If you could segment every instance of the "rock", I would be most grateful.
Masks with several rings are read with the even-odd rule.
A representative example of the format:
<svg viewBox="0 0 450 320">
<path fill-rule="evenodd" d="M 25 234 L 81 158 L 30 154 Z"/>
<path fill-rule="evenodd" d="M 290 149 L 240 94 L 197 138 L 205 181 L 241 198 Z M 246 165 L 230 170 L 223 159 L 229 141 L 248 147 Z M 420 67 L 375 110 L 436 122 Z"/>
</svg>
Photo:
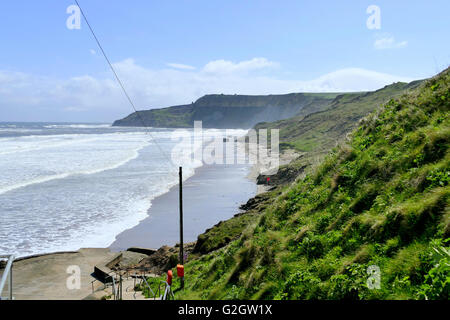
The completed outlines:
<svg viewBox="0 0 450 320">
<path fill-rule="evenodd" d="M 163 246 L 157 250 L 151 255 L 144 258 L 132 268 L 132 270 L 149 273 L 159 274 L 163 274 L 174 267 L 179 263 L 179 248 L 175 247 Z M 188 256 L 192 252 L 195 245 L 195 241 L 194 243 L 188 243 L 183 245 L 184 253 Z"/>
</svg>

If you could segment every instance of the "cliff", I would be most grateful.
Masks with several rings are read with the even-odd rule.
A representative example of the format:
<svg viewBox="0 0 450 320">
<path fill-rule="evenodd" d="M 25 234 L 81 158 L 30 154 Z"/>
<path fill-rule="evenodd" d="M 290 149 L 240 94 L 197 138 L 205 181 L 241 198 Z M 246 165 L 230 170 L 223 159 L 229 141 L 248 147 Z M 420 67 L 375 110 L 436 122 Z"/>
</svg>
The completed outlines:
<svg viewBox="0 0 450 320">
<path fill-rule="evenodd" d="M 123 119 L 115 121 L 113 126 L 141 126 L 158 127 L 185 128 L 192 127 L 195 121 L 202 121 L 205 128 L 250 128 L 260 122 L 275 121 L 285 119 L 302 114 L 302 110 L 308 110 L 308 113 L 320 111 L 326 109 L 328 106 L 338 94 L 336 93 L 294 93 L 283 95 L 252 96 L 246 95 L 207 95 L 188 105 L 182 105 L 159 109 L 154 109 L 142 111 L 138 113 L 133 113 Z"/>
</svg>

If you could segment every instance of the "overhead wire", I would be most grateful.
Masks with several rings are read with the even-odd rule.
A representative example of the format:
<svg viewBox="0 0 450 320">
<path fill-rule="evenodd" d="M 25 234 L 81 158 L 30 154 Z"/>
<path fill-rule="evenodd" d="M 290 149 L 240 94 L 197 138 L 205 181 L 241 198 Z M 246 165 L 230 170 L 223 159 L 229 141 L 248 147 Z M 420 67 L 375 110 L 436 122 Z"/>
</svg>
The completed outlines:
<svg viewBox="0 0 450 320">
<path fill-rule="evenodd" d="M 123 83 L 119 77 L 113 65 L 107 55 L 87 18 L 82 8 L 77 0 L 75 2 L 80 10 L 80 12 L 90 31 L 93 36 L 105 59 L 110 68 L 113 73 L 116 80 L 120 86 L 126 98 L 130 104 L 132 108 L 141 122 L 147 134 L 149 134 L 151 138 L 161 153 L 169 162 L 173 167 L 174 165 L 172 161 L 159 144 L 149 129 L 140 113 L 137 109 L 133 101 L 127 91 Z"/>
</svg>

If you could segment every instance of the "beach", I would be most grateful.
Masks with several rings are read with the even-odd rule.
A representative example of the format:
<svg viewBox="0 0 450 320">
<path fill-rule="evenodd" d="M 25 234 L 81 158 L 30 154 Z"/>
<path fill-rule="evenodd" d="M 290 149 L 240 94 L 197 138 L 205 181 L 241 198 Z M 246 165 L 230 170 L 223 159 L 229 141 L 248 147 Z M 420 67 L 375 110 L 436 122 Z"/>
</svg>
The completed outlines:
<svg viewBox="0 0 450 320">
<path fill-rule="evenodd" d="M 198 235 L 219 222 L 230 218 L 239 212 L 239 206 L 255 195 L 257 191 L 256 181 L 250 178 L 250 165 L 206 165 L 196 169 L 195 174 L 183 183 L 184 242 L 191 242 L 196 240 Z M 148 212 L 148 216 L 136 226 L 119 234 L 110 249 L 114 251 L 121 251 L 133 246 L 157 249 L 164 245 L 172 246 L 179 242 L 179 186 L 175 185 L 166 193 L 154 199 Z"/>
</svg>

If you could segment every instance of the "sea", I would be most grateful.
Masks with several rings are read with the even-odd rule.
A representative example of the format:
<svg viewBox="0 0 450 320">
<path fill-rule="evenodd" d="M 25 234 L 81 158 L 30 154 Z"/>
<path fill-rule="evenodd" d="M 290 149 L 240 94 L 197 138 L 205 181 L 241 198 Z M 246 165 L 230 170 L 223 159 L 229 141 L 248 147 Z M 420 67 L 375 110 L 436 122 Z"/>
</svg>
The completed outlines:
<svg viewBox="0 0 450 320">
<path fill-rule="evenodd" d="M 170 161 L 174 149 L 185 149 L 184 155 L 189 154 L 195 144 L 186 142 L 194 139 L 193 130 L 186 130 L 128 127 L 114 127 L 109 124 L 52 123 L 0 123 L 0 254 L 14 254 L 19 257 L 45 253 L 76 250 L 89 247 L 108 247 L 120 233 L 137 225 L 146 218 L 153 199 L 165 193 L 178 182 L 178 166 L 183 163 L 183 179 L 189 178 L 202 163 L 198 161 Z M 225 136 L 224 130 L 204 129 L 203 136 Z M 227 130 L 226 134 L 240 136 L 245 134 L 246 130 Z"/>
</svg>

